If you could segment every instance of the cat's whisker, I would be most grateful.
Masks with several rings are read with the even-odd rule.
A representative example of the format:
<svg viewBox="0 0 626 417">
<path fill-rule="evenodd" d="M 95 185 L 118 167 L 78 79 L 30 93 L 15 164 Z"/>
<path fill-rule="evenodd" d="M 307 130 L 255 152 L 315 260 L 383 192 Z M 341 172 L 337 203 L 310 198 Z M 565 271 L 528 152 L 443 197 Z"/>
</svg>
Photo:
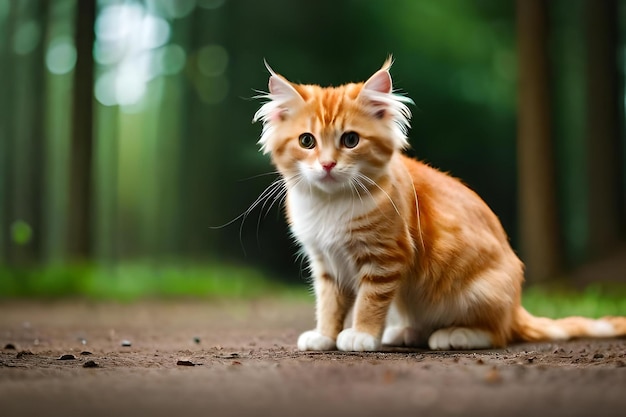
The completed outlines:
<svg viewBox="0 0 626 417">
<path fill-rule="evenodd" d="M 273 189 L 265 195 L 263 204 L 261 205 L 259 216 L 257 220 L 256 235 L 257 243 L 260 247 L 259 235 L 260 225 L 262 216 L 264 218 L 269 212 L 274 204 L 276 200 L 276 196 L 280 196 L 282 193 L 286 193 L 285 181 L 281 179 L 280 181 L 275 181 L 275 185 L 271 188 Z M 270 205 L 266 208 L 269 201 Z M 265 215 L 262 214 L 265 210 Z M 243 228 L 243 221 L 241 226 Z"/>
<path fill-rule="evenodd" d="M 272 171 L 258 174 L 248 177 L 237 180 L 239 182 L 249 181 L 250 180 L 266 176 L 275 175 L 281 174 L 279 172 L 275 170 L 276 171 Z"/>
<path fill-rule="evenodd" d="M 362 205 L 363 203 L 363 201 L 360 193 L 356 186 L 355 182 L 358 181 L 356 178 L 351 178 L 349 182 L 351 192 L 352 191 L 354 191 L 361 203 Z"/>
<path fill-rule="evenodd" d="M 281 177 L 279 177 L 266 187 L 250 206 L 242 213 L 230 221 L 222 225 L 218 226 L 211 226 L 210 229 L 220 229 L 230 225 L 237 221 L 241 219 L 241 224 L 239 230 L 239 237 L 242 248 L 245 256 L 246 252 L 243 243 L 243 227 L 245 222 L 247 218 L 253 210 L 259 206 L 262 202 L 266 202 L 275 192 L 283 187 L 284 181 Z"/>
<path fill-rule="evenodd" d="M 280 177 L 274 181 L 267 187 L 264 190 L 250 206 L 243 212 L 231 220 L 221 225 L 217 226 L 209 226 L 210 229 L 220 229 L 228 226 L 232 224 L 241 219 L 245 220 L 248 215 L 266 198 L 266 193 L 270 192 L 274 187 L 283 182 L 283 181 Z"/>
<path fill-rule="evenodd" d="M 245 249 L 243 246 L 243 229 L 245 221 L 251 212 L 262 202 L 263 204 L 261 207 L 261 212 L 259 215 L 260 217 L 267 202 L 272 195 L 274 195 L 283 185 L 284 182 L 281 177 L 269 185 L 261 194 L 257 199 L 249 208 L 245 213 L 240 226 L 239 233 L 240 241 L 245 254 Z M 256 235 L 258 243 L 258 237 L 259 223 L 257 223 Z"/>
<path fill-rule="evenodd" d="M 425 246 L 422 228 L 421 225 L 421 217 L 420 210 L 419 201 L 415 185 L 411 177 L 410 173 L 406 167 L 404 167 L 404 170 L 407 175 L 409 179 L 409 183 L 411 184 L 413 192 L 414 199 L 416 206 L 416 215 L 417 227 L 419 235 L 421 246 L 423 251 L 425 251 Z"/>
<path fill-rule="evenodd" d="M 398 215 L 399 216 L 401 216 L 400 212 L 397 207 L 395 203 L 389 194 L 373 180 L 367 176 L 363 174 L 359 174 L 359 178 L 360 177 L 366 180 L 371 184 L 378 188 L 387 198 L 391 204 Z"/>
</svg>

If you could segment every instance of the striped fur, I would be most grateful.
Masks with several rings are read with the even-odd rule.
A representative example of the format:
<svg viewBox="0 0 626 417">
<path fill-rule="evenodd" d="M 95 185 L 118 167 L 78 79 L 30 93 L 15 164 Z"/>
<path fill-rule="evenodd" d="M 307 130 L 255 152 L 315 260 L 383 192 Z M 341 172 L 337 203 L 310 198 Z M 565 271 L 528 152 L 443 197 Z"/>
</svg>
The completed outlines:
<svg viewBox="0 0 626 417">
<path fill-rule="evenodd" d="M 281 174 L 287 191 L 286 204 L 288 221 L 309 262 L 316 296 L 316 329 L 302 334 L 297 342 L 300 350 L 378 350 L 382 344 L 428 346 L 432 349 L 465 349 L 503 346 L 514 341 L 558 340 L 584 336 L 606 337 L 626 334 L 626 318 L 614 317 L 597 320 L 578 318 L 553 320 L 531 316 L 519 305 L 524 267 L 511 248 L 500 222 L 479 196 L 456 179 L 402 154 L 408 144 L 406 136 L 410 120 L 409 99 L 393 92 L 389 69 L 392 61 L 388 60 L 367 82 L 324 88 L 314 85 L 293 84 L 270 69 L 269 93 L 260 97 L 267 99 L 253 118 L 264 123 L 259 145 L 262 151 L 271 154 L 272 161 Z M 354 131 L 360 139 L 356 146 L 347 146 L 341 136 Z M 299 138 L 304 132 L 313 136 L 314 146 L 303 146 Z M 351 327 L 343 328 L 349 311 L 353 311 Z"/>
</svg>

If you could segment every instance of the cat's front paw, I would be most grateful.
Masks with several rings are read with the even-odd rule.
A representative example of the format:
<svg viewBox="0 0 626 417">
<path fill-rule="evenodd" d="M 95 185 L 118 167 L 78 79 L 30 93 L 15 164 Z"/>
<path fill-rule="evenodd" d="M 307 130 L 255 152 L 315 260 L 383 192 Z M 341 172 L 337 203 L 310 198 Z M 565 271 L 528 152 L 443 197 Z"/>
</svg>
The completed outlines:
<svg viewBox="0 0 626 417">
<path fill-rule="evenodd" d="M 343 330 L 338 336 L 337 341 L 337 348 L 342 351 L 376 351 L 380 349 L 381 345 L 380 339 L 368 333 L 357 331 L 351 328 Z"/>
<path fill-rule="evenodd" d="M 299 336 L 297 343 L 298 349 L 301 351 L 324 351 L 335 350 L 336 346 L 335 342 L 332 338 L 323 335 L 315 330 L 311 330 L 303 333 Z"/>
</svg>

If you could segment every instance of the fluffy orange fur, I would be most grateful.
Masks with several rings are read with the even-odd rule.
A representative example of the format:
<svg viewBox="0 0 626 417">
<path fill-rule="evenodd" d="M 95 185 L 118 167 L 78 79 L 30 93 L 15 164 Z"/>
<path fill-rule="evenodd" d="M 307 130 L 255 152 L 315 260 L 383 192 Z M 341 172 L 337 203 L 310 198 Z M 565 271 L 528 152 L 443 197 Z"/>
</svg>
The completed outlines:
<svg viewBox="0 0 626 417">
<path fill-rule="evenodd" d="M 260 144 L 280 173 L 287 193 L 287 217 L 292 230 L 309 262 L 316 295 L 316 328 L 301 335 L 297 343 L 300 350 L 378 350 L 382 344 L 417 346 L 427 345 L 432 349 L 464 349 L 500 347 L 514 341 L 556 340 L 584 336 L 613 336 L 626 334 L 626 318 L 614 317 L 597 320 L 574 318 L 555 320 L 531 316 L 520 304 L 523 266 L 511 247 L 499 220 L 479 196 L 458 180 L 401 153 L 408 145 L 406 135 L 409 125 L 409 99 L 393 92 L 389 69 L 391 60 L 365 82 L 333 87 L 294 84 L 271 70 L 267 100 L 254 117 L 264 123 Z M 343 328 L 351 309 L 353 313 L 351 326 Z"/>
</svg>

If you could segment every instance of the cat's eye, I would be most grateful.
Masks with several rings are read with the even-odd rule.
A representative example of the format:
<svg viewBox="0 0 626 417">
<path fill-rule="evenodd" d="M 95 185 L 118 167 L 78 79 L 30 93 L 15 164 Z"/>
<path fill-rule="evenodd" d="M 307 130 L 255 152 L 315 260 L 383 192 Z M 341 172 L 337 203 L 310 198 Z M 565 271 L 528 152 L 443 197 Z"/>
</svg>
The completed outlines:
<svg viewBox="0 0 626 417">
<path fill-rule="evenodd" d="M 311 149 L 315 147 L 316 143 L 314 136 L 310 133 L 304 133 L 299 136 L 299 143 L 301 147 L 307 149 Z"/>
<path fill-rule="evenodd" d="M 353 148 L 357 146 L 360 140 L 359 135 L 355 132 L 345 132 L 341 137 L 341 144 L 346 148 Z"/>
</svg>

